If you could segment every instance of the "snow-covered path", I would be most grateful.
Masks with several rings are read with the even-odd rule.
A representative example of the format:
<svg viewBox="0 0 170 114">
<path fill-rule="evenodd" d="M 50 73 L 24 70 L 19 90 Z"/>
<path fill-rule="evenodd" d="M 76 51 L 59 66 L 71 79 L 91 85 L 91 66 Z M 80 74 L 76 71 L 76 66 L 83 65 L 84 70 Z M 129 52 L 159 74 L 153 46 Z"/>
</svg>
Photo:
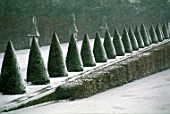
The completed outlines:
<svg viewBox="0 0 170 114">
<path fill-rule="evenodd" d="M 50 102 L 34 106 L 27 108 L 14 111 L 10 112 L 7 113 L 12 114 L 53 114 L 62 113 L 66 114 L 70 113 L 74 114 L 78 113 L 80 114 L 84 113 L 85 114 L 89 113 L 93 114 L 100 113 L 110 113 L 114 114 L 118 113 L 129 114 L 135 113 L 150 114 L 170 114 L 170 90 L 169 92 L 170 86 L 170 69 L 167 70 L 147 77 L 146 77 L 124 85 L 93 96 L 85 99 L 75 101 L 55 103 L 56 102 Z"/>
</svg>

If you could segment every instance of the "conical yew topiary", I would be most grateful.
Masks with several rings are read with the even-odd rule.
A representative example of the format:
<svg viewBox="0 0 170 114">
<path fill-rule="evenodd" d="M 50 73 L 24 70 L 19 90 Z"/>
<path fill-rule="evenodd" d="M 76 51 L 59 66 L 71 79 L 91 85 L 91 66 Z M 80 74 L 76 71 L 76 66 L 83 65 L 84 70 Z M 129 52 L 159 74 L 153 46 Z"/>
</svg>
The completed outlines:
<svg viewBox="0 0 170 114">
<path fill-rule="evenodd" d="M 164 41 L 165 37 L 165 36 L 162 29 L 162 26 L 160 24 L 159 28 L 163 38 Z"/>
<path fill-rule="evenodd" d="M 155 31 L 155 29 L 153 25 L 151 25 L 150 30 L 151 40 L 152 38 L 152 43 L 158 43 L 158 39 L 157 35 Z"/>
<path fill-rule="evenodd" d="M 93 53 L 91 49 L 89 38 L 87 34 L 85 34 L 82 44 L 81 51 L 81 55 L 83 63 L 83 66 L 86 67 L 91 67 L 96 66 L 95 58 L 94 57 Z"/>
<path fill-rule="evenodd" d="M 169 35 L 170 37 L 170 22 L 167 22 L 167 24 Z"/>
<path fill-rule="evenodd" d="M 150 33 L 147 27 L 146 26 L 146 30 L 150 44 L 152 44 L 152 41 Z"/>
<path fill-rule="evenodd" d="M 138 26 L 136 26 L 134 34 L 135 34 L 139 47 L 140 48 L 144 48 L 145 46 L 141 35 L 140 30 Z"/>
<path fill-rule="evenodd" d="M 121 37 L 117 29 L 116 29 L 114 33 L 113 42 L 114 47 L 115 45 L 116 55 L 119 56 L 124 56 L 125 55 L 125 51 L 124 46 L 122 42 Z"/>
<path fill-rule="evenodd" d="M 77 42 L 76 42 L 74 34 L 72 34 L 69 42 L 68 50 L 66 58 L 66 62 L 67 70 L 70 72 L 74 72 L 83 71 L 83 65 L 81 57 L 79 53 L 78 47 L 77 46 Z"/>
<path fill-rule="evenodd" d="M 45 67 L 44 63 L 39 47 L 38 43 L 34 37 L 33 38 L 30 51 L 29 56 L 29 58 L 27 70 L 27 82 L 30 82 L 32 84 L 39 85 L 46 84 L 50 82 L 49 76 Z"/>
<path fill-rule="evenodd" d="M 49 76 L 52 77 L 61 77 L 69 75 L 67 74 L 67 70 L 65 62 L 63 56 L 62 50 L 60 44 L 60 42 L 58 38 L 56 33 L 54 33 L 51 43 L 50 48 L 48 62 L 48 68 Z"/>
<path fill-rule="evenodd" d="M 167 24 L 165 23 L 163 26 L 162 30 L 164 35 L 165 40 L 166 39 L 169 39 L 169 32 Z"/>
<path fill-rule="evenodd" d="M 4 94 L 20 94 L 25 93 L 25 88 L 24 84 L 20 71 L 19 65 L 18 65 L 16 56 L 15 51 L 14 49 L 11 41 L 9 41 L 6 49 L 3 62 L 1 72 L 1 92 Z"/>
<path fill-rule="evenodd" d="M 143 40 L 145 46 L 149 46 L 150 44 L 149 38 L 148 35 L 146 28 L 144 24 L 141 25 L 141 31 L 140 29 Z"/>
<path fill-rule="evenodd" d="M 132 45 L 130 40 L 129 35 L 126 28 L 125 28 L 123 32 L 122 39 L 122 40 L 125 50 L 126 53 L 132 53 L 133 52 Z"/>
<path fill-rule="evenodd" d="M 158 41 L 161 42 L 164 40 L 162 33 L 160 29 L 161 24 L 160 26 L 159 23 L 156 27 L 156 31 L 155 29 L 158 39 Z"/>
<path fill-rule="evenodd" d="M 104 46 L 107 56 L 108 59 L 112 59 L 116 58 L 116 53 L 115 48 L 112 41 L 111 42 L 111 37 L 109 31 L 108 33 L 108 29 L 105 34 L 104 42 Z"/>
<path fill-rule="evenodd" d="M 98 32 L 97 31 L 94 43 L 93 51 L 96 62 L 107 62 L 107 56 L 103 45 L 102 44 L 100 36 Z"/>
<path fill-rule="evenodd" d="M 1 83 L 2 85 L 1 81 L 2 77 L 1 79 L 1 73 L 0 75 L 0 92 L 2 92 L 2 86 Z"/>
<path fill-rule="evenodd" d="M 133 50 L 136 51 L 134 50 L 139 50 L 139 46 L 135 36 L 134 33 L 133 29 L 131 27 L 129 30 L 129 35 L 132 46 Z"/>
</svg>

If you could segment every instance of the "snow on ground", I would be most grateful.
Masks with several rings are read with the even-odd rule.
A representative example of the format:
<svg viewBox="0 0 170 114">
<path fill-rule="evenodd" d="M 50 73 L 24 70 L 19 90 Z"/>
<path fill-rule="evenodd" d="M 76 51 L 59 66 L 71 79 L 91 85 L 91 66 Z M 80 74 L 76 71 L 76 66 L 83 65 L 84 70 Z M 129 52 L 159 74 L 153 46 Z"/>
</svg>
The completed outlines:
<svg viewBox="0 0 170 114">
<path fill-rule="evenodd" d="M 26 98 L 31 96 L 35 94 L 33 93 L 43 88 L 48 86 L 50 87 L 52 86 L 61 84 L 62 81 L 71 77 L 76 77 L 74 76 L 83 72 L 69 72 L 68 75 L 68 77 L 62 77 L 54 78 L 50 78 L 50 84 L 44 85 L 31 85 L 25 82 L 26 88 L 26 92 L 25 94 L 17 95 L 2 95 L 2 93 L 0 93 L 0 109 L 6 107 L 7 107 L 9 102 L 15 99 L 17 99 L 21 97 Z M 17 59 L 21 70 L 21 74 L 22 74 L 24 81 L 26 78 L 26 74 L 28 62 L 29 53 L 29 49 L 24 49 L 26 50 L 22 50 L 16 51 Z M 49 46 L 44 46 L 40 48 L 41 50 L 42 55 L 46 66 L 47 68 L 47 64 L 49 52 Z M 61 44 L 61 45 L 64 57 L 66 57 L 67 52 L 68 48 L 68 43 L 65 43 Z M 85 71 L 92 69 L 107 63 L 97 63 L 96 67 L 85 67 L 84 70 Z M 0 72 L 1 70 L 2 65 L 4 54 L 5 53 L 0 53 Z M 117 57 L 117 59 L 108 60 L 108 62 L 112 61 L 116 61 L 122 58 L 124 58 L 130 54 L 126 54 L 126 56 Z M 80 41 L 76 44 L 78 44 L 79 52 L 81 48 L 82 41 Z M 94 39 L 90 39 L 91 47 L 93 47 Z M 23 97 L 26 96 L 28 97 Z M 103 39 L 102 40 L 103 42 Z"/>
<path fill-rule="evenodd" d="M 138 113 L 147 114 L 170 114 L 170 90 L 169 92 L 170 86 L 170 69 L 167 70 L 147 77 L 146 77 L 124 85 L 93 96 L 91 97 L 80 100 L 75 101 L 63 102 L 50 102 L 33 106 L 26 108 L 14 111 L 8 112 L 10 114 L 55 114 L 59 113 L 62 114 L 62 113 L 66 114 L 70 113 L 75 114 L 80 114 L 85 114 L 92 113 L 90 114 L 104 113 L 119 114 L 117 113 L 130 114 L 134 114 Z"/>
<path fill-rule="evenodd" d="M 124 97 L 118 96 L 120 95 L 116 92 L 115 94 L 114 91 L 118 91 L 118 88 L 115 88 L 112 95 L 112 91 L 109 91 L 113 98 L 109 97 L 113 100 L 102 99 L 107 97 L 105 94 L 106 93 L 100 94 L 105 97 L 98 100 L 97 101 L 97 96 L 87 99 L 73 102 L 63 103 L 52 104 L 52 106 L 54 105 L 58 105 L 55 107 L 61 107 L 61 109 L 62 109 L 62 105 L 65 106 L 65 105 L 69 107 L 68 108 L 66 111 L 63 107 L 63 110 L 58 110 L 57 108 L 58 112 L 70 111 L 77 112 L 81 112 L 81 110 L 84 112 L 96 112 L 94 111 L 100 112 L 100 108 L 101 109 L 105 112 L 107 110 L 104 110 L 105 108 L 109 110 L 108 111 L 108 112 L 113 111 L 118 111 L 122 108 L 118 106 L 117 106 L 119 104 L 121 105 L 122 103 L 128 105 L 126 106 L 137 105 L 133 103 L 135 103 L 135 98 L 132 100 L 134 100 L 134 101 L 129 104 L 128 99 L 132 97 L 133 99 L 133 94 L 132 96 L 131 94 Z M 28 91 L 24 94 L 18 95 L 2 95 L 2 93 L 0 93 L 0 108 L 7 107 L 9 102 L 18 98 L 26 98 L 31 96 L 34 95 L 35 92 L 43 88 L 48 86 L 50 87 L 55 85 L 59 85 L 61 82 L 70 77 L 76 77 L 74 76 L 78 74 L 83 72 L 69 72 L 67 77 L 53 78 L 49 79 L 51 80 L 51 83 L 46 85 L 30 85 L 25 82 L 26 86 L 26 91 Z M 18 61 L 21 69 L 21 73 L 24 79 L 26 79 L 26 73 L 28 61 L 29 51 L 29 49 L 24 49 L 26 50 L 22 50 L 16 51 Z M 44 59 L 46 66 L 47 64 L 49 50 L 49 46 L 43 46 L 45 47 L 41 47 L 41 52 Z M 106 63 L 97 63 L 97 67 L 108 63 L 112 61 L 116 61 L 125 58 L 132 54 L 126 54 L 125 56 L 117 57 L 116 59 L 108 60 L 108 62 Z M 68 43 L 65 43 L 61 45 L 63 52 L 64 57 L 66 57 L 68 47 Z M 3 58 L 4 54 L 2 52 L 0 55 L 0 70 L 1 70 Z M 110 107 L 112 109 L 108 109 L 109 107 L 106 102 L 111 103 L 115 103 L 116 101 L 117 105 L 116 106 Z M 85 108 L 79 110 L 79 108 L 80 107 L 76 106 L 76 102 L 78 105 L 79 103 Z M 85 71 L 95 68 L 96 67 L 85 67 L 84 70 Z M 82 41 L 79 41 L 78 43 L 79 51 L 81 48 Z M 91 39 L 90 42 L 91 43 L 91 47 L 93 47 L 94 39 Z M 147 47 L 143 49 L 140 49 L 140 51 L 147 49 L 149 47 Z M 124 92 L 128 92 L 128 88 L 125 89 Z M 133 54 L 138 53 L 138 50 L 137 52 L 133 52 Z M 125 98 L 125 102 L 122 102 L 121 100 L 124 100 Z M 95 101 L 94 105 L 92 105 L 93 103 L 93 101 Z M 69 106 L 73 106 L 75 105 L 75 108 Z M 120 103 L 118 100 L 116 99 L 120 99 L 120 101 Z M 83 102 L 85 103 L 85 104 L 80 103 Z M 160 82 L 157 84 L 161 84 Z M 128 109 L 124 109 L 125 111 Z M 102 105 L 103 103 L 103 106 L 99 106 Z M 51 111 L 53 112 L 52 108 Z M 155 45 L 150 46 L 151 47 Z M 146 77 L 145 81 L 147 79 Z M 166 90 L 168 90 L 167 87 Z M 140 93 L 141 95 L 143 94 L 141 93 Z M 108 96 L 107 96 L 108 99 L 109 98 Z M 169 106 L 168 104 L 167 107 Z M 104 109 L 101 108 L 103 107 Z"/>
</svg>

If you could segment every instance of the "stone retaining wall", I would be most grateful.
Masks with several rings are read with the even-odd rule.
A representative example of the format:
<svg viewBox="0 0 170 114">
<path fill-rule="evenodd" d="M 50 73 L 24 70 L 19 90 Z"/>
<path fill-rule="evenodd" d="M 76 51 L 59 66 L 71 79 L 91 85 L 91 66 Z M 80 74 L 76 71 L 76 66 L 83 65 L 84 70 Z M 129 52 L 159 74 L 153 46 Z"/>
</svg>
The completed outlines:
<svg viewBox="0 0 170 114">
<path fill-rule="evenodd" d="M 84 75 L 72 81 L 68 81 L 68 82 L 63 84 L 56 89 L 56 100 L 68 99 L 71 100 L 78 99 L 86 97 L 88 97 L 97 93 L 110 89 L 114 87 L 119 86 L 124 84 L 144 77 L 164 70 L 170 68 L 170 43 L 166 43 L 166 44 L 159 45 L 158 47 L 151 48 L 148 50 L 139 54 L 131 56 L 131 57 L 122 61 L 115 63 L 111 64 L 108 66 L 101 67 L 94 71 Z"/>
</svg>

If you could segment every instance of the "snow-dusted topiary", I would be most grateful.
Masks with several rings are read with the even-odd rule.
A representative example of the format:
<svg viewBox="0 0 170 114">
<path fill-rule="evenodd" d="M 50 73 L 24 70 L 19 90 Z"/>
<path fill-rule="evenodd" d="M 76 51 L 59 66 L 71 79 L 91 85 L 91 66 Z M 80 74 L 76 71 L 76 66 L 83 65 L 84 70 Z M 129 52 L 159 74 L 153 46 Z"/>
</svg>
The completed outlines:
<svg viewBox="0 0 170 114">
<path fill-rule="evenodd" d="M 162 29 L 164 36 L 165 39 L 169 39 L 169 34 L 170 36 L 167 24 L 166 23 L 164 24 L 163 25 Z"/>
<path fill-rule="evenodd" d="M 153 25 L 151 25 L 150 30 L 151 40 L 152 38 L 152 43 L 158 43 L 158 39 L 157 35 L 155 31 L 155 29 Z"/>
<path fill-rule="evenodd" d="M 40 85 L 46 84 L 50 82 L 49 76 L 46 69 L 41 53 L 39 47 L 38 43 L 35 38 L 33 38 L 30 51 L 29 56 L 29 58 L 27 70 L 27 82 L 30 82 L 31 84 Z"/>
<path fill-rule="evenodd" d="M 136 37 L 139 47 L 140 48 L 144 48 L 145 47 L 142 36 L 141 35 L 139 27 L 136 25 L 135 32 L 134 33 Z"/>
<path fill-rule="evenodd" d="M 4 94 L 20 94 L 25 93 L 25 89 L 24 82 L 21 75 L 19 66 L 17 60 L 17 59 L 13 45 L 11 41 L 9 41 L 6 49 L 3 62 L 1 72 L 1 80 L 0 84 L 1 92 Z"/>
<path fill-rule="evenodd" d="M 129 35 L 132 46 L 132 48 L 135 52 L 135 50 L 139 50 L 139 46 L 135 36 L 134 33 L 133 29 L 131 27 L 129 30 Z"/>
<path fill-rule="evenodd" d="M 125 50 L 126 53 L 132 53 L 133 52 L 132 45 L 130 40 L 129 35 L 126 28 L 125 28 L 123 32 L 122 39 L 122 40 Z"/>
<path fill-rule="evenodd" d="M 86 67 L 91 67 L 96 66 L 96 64 L 94 56 L 92 51 L 91 48 L 89 39 L 88 34 L 85 34 L 82 44 L 81 51 L 81 55 L 83 63 L 83 66 Z"/>
<path fill-rule="evenodd" d="M 162 27 L 163 26 L 159 25 L 159 28 L 163 38 L 164 41 L 165 37 L 165 36 L 163 32 Z"/>
<path fill-rule="evenodd" d="M 2 77 L 1 79 L 1 73 L 0 75 L 0 92 L 2 92 L 2 86 L 1 83 L 2 85 L 1 81 Z"/>
<path fill-rule="evenodd" d="M 105 34 L 104 42 L 104 46 L 107 56 L 108 59 L 112 59 L 116 58 L 116 53 L 115 48 L 111 39 L 110 32 L 109 34 L 108 29 Z"/>
<path fill-rule="evenodd" d="M 121 37 L 117 29 L 116 29 L 114 33 L 113 42 L 114 47 L 115 45 L 116 55 L 119 56 L 124 56 L 125 55 L 125 51 L 124 46 L 122 42 Z"/>
<path fill-rule="evenodd" d="M 140 30 L 143 40 L 145 46 L 150 46 L 150 43 L 148 35 L 146 28 L 144 24 L 141 25 L 141 30 Z"/>
<path fill-rule="evenodd" d="M 48 68 L 49 76 L 52 77 L 61 77 L 66 76 L 68 75 L 66 65 L 63 57 L 63 53 L 60 45 L 60 42 L 56 33 L 54 33 L 53 36 L 50 47 L 48 62 Z"/>
<path fill-rule="evenodd" d="M 161 26 L 159 23 L 156 27 L 156 31 L 155 29 L 158 39 L 158 41 L 161 42 L 164 40 L 163 35 L 161 31 L 160 25 Z"/>
<path fill-rule="evenodd" d="M 102 46 L 101 38 L 98 32 L 97 31 L 94 43 L 93 51 L 96 62 L 107 62 L 107 57 L 103 44 Z"/>
<path fill-rule="evenodd" d="M 83 71 L 83 65 L 81 57 L 77 46 L 77 42 L 76 42 L 74 34 L 72 34 L 69 42 L 68 50 L 66 58 L 66 62 L 67 70 L 70 72 L 76 72 Z"/>
<path fill-rule="evenodd" d="M 145 26 L 146 30 L 150 44 L 152 44 L 152 41 L 150 33 L 147 27 L 146 28 Z"/>
<path fill-rule="evenodd" d="M 170 22 L 167 22 L 167 24 L 169 35 L 170 37 Z"/>
</svg>

